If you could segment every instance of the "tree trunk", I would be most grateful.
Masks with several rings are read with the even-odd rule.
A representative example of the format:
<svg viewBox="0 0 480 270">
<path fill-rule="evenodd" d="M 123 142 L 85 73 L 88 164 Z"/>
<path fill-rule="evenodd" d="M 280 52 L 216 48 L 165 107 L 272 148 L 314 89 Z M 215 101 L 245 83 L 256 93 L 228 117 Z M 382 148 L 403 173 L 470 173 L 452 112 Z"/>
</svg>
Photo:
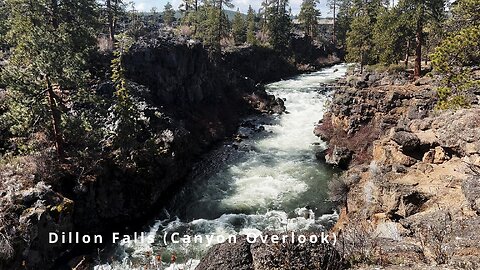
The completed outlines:
<svg viewBox="0 0 480 270">
<path fill-rule="evenodd" d="M 416 48 L 415 52 L 416 52 L 415 62 L 414 77 L 418 79 L 421 75 L 421 68 L 422 52 L 423 32 L 423 25 L 422 20 L 423 19 L 419 18 L 416 29 Z"/>
<path fill-rule="evenodd" d="M 406 50 L 405 57 L 405 69 L 408 69 L 409 56 L 410 48 L 410 40 L 407 40 Z"/>
<path fill-rule="evenodd" d="M 220 49 L 220 47 L 222 26 L 222 13 L 223 1 L 221 0 L 219 1 L 218 12 L 219 12 L 218 17 L 218 31 L 217 42 Z"/>
<path fill-rule="evenodd" d="M 106 0 L 106 4 L 108 20 L 109 32 L 109 44 L 113 49 L 114 37 L 115 33 L 114 28 L 113 17 L 113 13 L 112 9 L 111 0 Z"/>
<path fill-rule="evenodd" d="M 360 62 L 361 74 L 363 74 L 364 66 L 364 55 L 363 50 L 360 55 Z"/>
<path fill-rule="evenodd" d="M 332 40 L 334 45 L 336 45 L 336 0 L 334 0 L 333 3 L 333 33 Z"/>
<path fill-rule="evenodd" d="M 55 100 L 55 94 L 50 80 L 47 74 L 46 78 L 47 90 L 52 121 L 52 129 L 56 148 L 58 157 L 62 160 L 64 158 L 63 139 L 60 125 L 61 119 L 61 115 Z"/>
</svg>

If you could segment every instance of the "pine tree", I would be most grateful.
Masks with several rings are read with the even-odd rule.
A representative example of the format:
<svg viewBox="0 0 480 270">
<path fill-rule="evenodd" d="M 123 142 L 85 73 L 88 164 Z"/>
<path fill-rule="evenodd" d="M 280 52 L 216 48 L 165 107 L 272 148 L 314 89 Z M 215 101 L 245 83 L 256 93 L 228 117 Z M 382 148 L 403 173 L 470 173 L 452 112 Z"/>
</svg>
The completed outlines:
<svg viewBox="0 0 480 270">
<path fill-rule="evenodd" d="M 433 22 L 437 22 L 442 20 L 445 16 L 445 12 L 446 0 L 403 0 L 399 1 L 398 5 L 402 7 L 408 13 L 406 13 L 411 21 L 415 23 L 415 62 L 414 77 L 421 77 L 422 50 L 422 46 L 424 42 L 424 28 L 426 24 Z"/>
<path fill-rule="evenodd" d="M 372 24 L 370 18 L 367 14 L 359 14 L 353 19 L 351 24 L 350 29 L 347 34 L 347 38 L 346 43 L 348 50 L 347 57 L 347 61 L 354 62 L 359 62 L 361 66 L 362 73 L 364 65 L 368 63 L 369 52 L 370 52 L 373 46 L 372 42 L 371 37 L 370 25 Z"/>
<path fill-rule="evenodd" d="M 345 46 L 346 44 L 347 33 L 350 29 L 350 25 L 353 18 L 351 10 L 352 0 L 336 0 L 339 6 L 338 11 L 335 22 L 335 29 L 334 31 L 337 44 Z"/>
<path fill-rule="evenodd" d="M 137 146 L 136 134 L 139 129 L 137 116 L 139 115 L 138 111 L 132 99 L 129 86 L 125 76 L 125 70 L 122 63 L 123 58 L 133 43 L 133 40 L 127 36 L 123 36 L 116 44 L 116 49 L 114 52 L 114 57 L 111 62 L 111 67 L 112 73 L 111 78 L 115 86 L 115 92 L 116 100 L 114 104 L 114 110 L 116 122 L 115 130 L 113 130 L 115 136 L 113 142 L 115 148 L 121 149 L 121 154 L 125 156 L 128 151 Z"/>
<path fill-rule="evenodd" d="M 355 62 L 359 62 L 363 72 L 363 66 L 366 64 L 371 64 L 378 63 L 379 59 L 379 55 L 375 50 L 375 46 L 373 38 L 374 36 L 374 28 L 382 10 L 384 10 L 387 2 L 383 0 L 374 0 L 368 1 L 358 0 L 354 0 L 350 12 L 350 16 L 352 16 L 352 20 L 348 30 L 346 39 L 347 53 L 347 60 Z"/>
<path fill-rule="evenodd" d="M 218 27 L 216 41 L 219 45 L 221 39 L 225 32 L 224 31 L 226 25 L 228 29 L 228 27 L 229 21 L 224 12 L 223 13 L 224 7 L 232 8 L 235 6 L 232 4 L 232 0 L 215 0 L 215 5 L 218 10 L 217 15 L 218 13 L 217 22 L 217 29 Z"/>
<path fill-rule="evenodd" d="M 247 17 L 247 31 L 246 35 L 247 41 L 249 44 L 256 44 L 255 29 L 256 31 L 255 20 L 255 12 L 251 6 L 250 5 L 248 10 Z"/>
<path fill-rule="evenodd" d="M 105 1 L 106 23 L 108 27 L 108 33 L 110 45 L 111 49 L 112 48 L 115 41 L 115 37 L 117 25 L 117 22 L 120 17 L 124 11 L 123 12 L 124 5 L 123 0 L 105 0 Z"/>
<path fill-rule="evenodd" d="M 245 19 L 243 17 L 239 10 L 237 8 L 237 12 L 235 14 L 232 24 L 232 33 L 236 44 L 241 44 L 245 43 L 247 38 L 246 36 L 247 32 Z"/>
<path fill-rule="evenodd" d="M 337 11 L 340 4 L 341 6 L 341 0 L 328 0 L 328 3 L 331 10 L 333 14 L 332 13 L 333 20 L 332 39 L 333 44 L 336 44 L 337 42 L 337 38 L 336 34 L 337 30 Z"/>
<path fill-rule="evenodd" d="M 271 45 L 275 50 L 285 52 L 289 45 L 291 29 L 291 18 L 289 14 L 287 9 L 288 5 L 288 0 L 273 0 L 269 5 L 267 11 L 267 25 L 269 36 L 269 41 Z"/>
<path fill-rule="evenodd" d="M 301 24 L 303 29 L 307 35 L 314 38 L 317 34 L 318 28 L 318 19 L 320 15 L 320 11 L 318 10 L 317 9 L 316 5 L 320 2 L 317 0 L 303 0 L 298 18 Z"/>
<path fill-rule="evenodd" d="M 380 6 L 376 17 L 376 21 L 374 26 L 373 35 L 375 54 L 378 57 L 377 62 L 384 64 L 389 64 L 398 63 L 406 54 L 408 57 L 411 40 L 414 34 L 414 26 L 410 20 L 404 15 L 406 10 L 403 10 L 398 6 L 392 9 L 385 6 Z"/>
<path fill-rule="evenodd" d="M 165 6 L 164 5 L 163 19 L 166 25 L 171 26 L 175 19 L 174 14 L 175 16 L 175 11 L 174 11 L 170 2 L 167 2 Z"/>
<path fill-rule="evenodd" d="M 86 60 L 90 49 L 94 48 L 96 44 L 95 34 L 97 25 L 95 8 L 96 4 L 95 0 L 64 1 L 60 2 L 56 0 L 6 0 L 6 6 L 8 13 L 7 24 L 9 28 L 7 35 L 8 42 L 13 47 L 12 54 L 6 67 L 2 72 L 2 78 L 7 86 L 7 91 L 9 98 L 9 112 L 2 121 L 8 121 L 12 134 L 19 136 L 27 136 L 31 132 L 50 130 L 59 159 L 64 157 L 64 147 L 63 122 L 67 101 L 71 101 L 76 91 L 83 86 L 88 75 Z"/>
<path fill-rule="evenodd" d="M 452 8 L 452 17 L 447 26 L 449 29 L 449 34 L 435 50 L 432 56 L 432 64 L 435 70 L 444 75 L 442 86 L 437 89 L 439 100 L 436 108 L 443 109 L 464 107 L 469 105 L 464 95 L 469 91 L 480 87 L 480 81 L 473 76 L 473 67 L 480 64 L 480 0 L 458 0 Z"/>
<path fill-rule="evenodd" d="M 231 0 L 225 1 L 211 0 L 213 1 L 204 1 L 204 5 L 201 6 L 195 14 L 195 19 L 198 23 L 198 28 L 196 32 L 196 37 L 202 40 L 205 44 L 209 46 L 210 51 L 214 54 L 220 52 L 220 43 L 222 38 L 229 35 L 231 26 L 230 27 L 230 22 L 227 17 L 223 10 L 224 7 L 233 7 Z"/>
</svg>

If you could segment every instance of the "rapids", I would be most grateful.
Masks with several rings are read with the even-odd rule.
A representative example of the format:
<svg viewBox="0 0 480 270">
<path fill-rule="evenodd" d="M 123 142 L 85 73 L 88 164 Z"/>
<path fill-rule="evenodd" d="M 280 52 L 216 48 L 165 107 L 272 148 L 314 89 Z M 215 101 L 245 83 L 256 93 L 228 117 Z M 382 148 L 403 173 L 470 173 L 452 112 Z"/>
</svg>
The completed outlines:
<svg viewBox="0 0 480 270">
<path fill-rule="evenodd" d="M 194 269 L 209 247 L 223 237 L 241 234 L 259 234 L 263 231 L 283 232 L 288 231 L 321 231 L 333 224 L 338 216 L 332 209 L 332 205 L 327 201 L 327 184 L 334 172 L 315 159 L 315 149 L 325 147 L 323 142 L 312 134 L 314 126 L 322 117 L 331 93 L 323 91 L 322 84 L 328 84 L 346 74 L 347 66 L 342 64 L 267 85 L 268 92 L 285 100 L 287 113 L 281 115 L 254 117 L 245 120 L 255 131 L 251 131 L 248 138 L 238 142 L 228 142 L 216 149 L 194 168 L 191 179 L 169 202 L 167 206 L 159 212 L 158 218 L 146 233 L 155 241 L 126 241 L 116 246 L 107 259 L 100 258 L 96 269 Z M 203 237 L 203 243 L 173 243 L 169 240 L 174 232 L 181 236 L 186 235 Z M 172 254 L 176 255 L 176 264 L 170 264 Z M 215 236 L 213 241 L 206 241 L 205 236 Z"/>
</svg>

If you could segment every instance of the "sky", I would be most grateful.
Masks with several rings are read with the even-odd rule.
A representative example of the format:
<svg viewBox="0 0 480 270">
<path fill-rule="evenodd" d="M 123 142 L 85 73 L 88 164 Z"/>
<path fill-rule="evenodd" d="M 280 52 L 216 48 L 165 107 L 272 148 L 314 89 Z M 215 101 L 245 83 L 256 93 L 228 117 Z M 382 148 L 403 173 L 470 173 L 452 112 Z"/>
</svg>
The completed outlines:
<svg viewBox="0 0 480 270">
<path fill-rule="evenodd" d="M 133 0 L 136 9 L 142 11 L 150 11 L 152 7 L 157 7 L 157 11 L 162 11 L 165 4 L 170 1 L 174 8 L 177 9 L 181 2 L 181 0 Z M 241 12 L 246 13 L 250 4 L 257 12 L 260 7 L 262 0 L 231 0 L 235 6 L 233 10 L 239 8 Z M 332 15 L 327 5 L 327 0 L 322 0 L 319 6 L 321 13 L 322 17 L 331 17 Z M 302 0 L 290 0 L 290 5 L 292 9 L 292 14 L 298 14 Z"/>
</svg>

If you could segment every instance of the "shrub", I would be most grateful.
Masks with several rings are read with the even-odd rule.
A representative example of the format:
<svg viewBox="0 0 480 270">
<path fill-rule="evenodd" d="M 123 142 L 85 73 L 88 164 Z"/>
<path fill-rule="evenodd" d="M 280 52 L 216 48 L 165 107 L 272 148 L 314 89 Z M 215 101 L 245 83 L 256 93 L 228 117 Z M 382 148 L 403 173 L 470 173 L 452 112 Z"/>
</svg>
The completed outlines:
<svg viewBox="0 0 480 270">
<path fill-rule="evenodd" d="M 392 64 L 388 66 L 387 71 L 389 74 L 393 74 L 402 72 L 406 71 L 405 68 L 405 66 L 401 64 Z"/>
<path fill-rule="evenodd" d="M 340 252 L 343 258 L 353 265 L 362 263 L 371 264 L 377 263 L 375 256 L 381 247 L 379 244 L 379 238 L 374 233 L 373 227 L 371 225 L 364 222 L 352 220 L 343 230 L 339 236 L 339 247 L 337 248 Z"/>
<path fill-rule="evenodd" d="M 442 214 L 437 220 L 431 220 L 426 223 L 420 225 L 420 232 L 419 230 L 421 244 L 424 254 L 428 253 L 427 250 L 433 255 L 433 258 L 437 264 L 444 264 L 448 262 L 451 254 L 448 251 L 448 246 L 449 236 L 453 233 L 452 217 L 450 212 Z"/>
</svg>

